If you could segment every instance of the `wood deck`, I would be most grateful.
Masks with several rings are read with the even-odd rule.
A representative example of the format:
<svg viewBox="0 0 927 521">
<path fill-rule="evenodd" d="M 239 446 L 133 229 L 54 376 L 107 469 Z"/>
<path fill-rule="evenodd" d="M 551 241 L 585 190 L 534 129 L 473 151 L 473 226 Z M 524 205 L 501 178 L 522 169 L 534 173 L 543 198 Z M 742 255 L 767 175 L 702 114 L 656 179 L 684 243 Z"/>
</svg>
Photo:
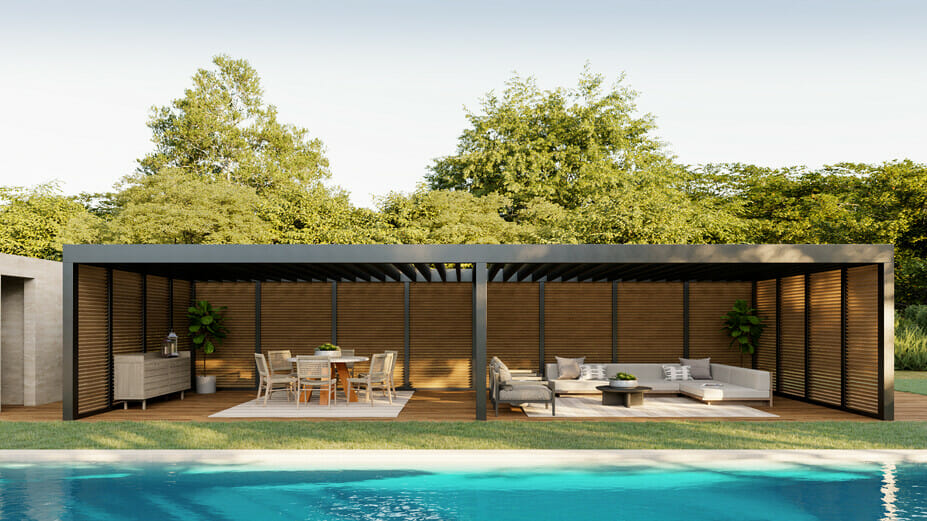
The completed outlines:
<svg viewBox="0 0 927 521">
<path fill-rule="evenodd" d="M 135 403 L 128 410 L 116 409 L 85 418 L 79 421 L 253 421 L 246 418 L 208 418 L 214 413 L 254 398 L 254 391 L 222 391 L 212 395 L 187 394 L 186 400 L 166 399 L 149 401 L 147 410 L 143 410 Z M 466 391 L 417 391 L 397 419 L 344 420 L 349 421 L 469 421 L 474 419 L 474 393 Z M 690 418 L 701 421 L 877 421 L 868 417 L 776 396 L 773 408 L 750 404 L 757 409 L 777 414 L 779 418 Z M 2 406 L 0 421 L 61 421 L 63 404 L 57 402 L 36 407 Z M 927 396 L 901 392 L 895 392 L 895 415 L 897 421 L 927 421 Z M 520 409 L 501 406 L 498 418 L 489 410 L 488 420 L 553 421 L 589 420 L 594 421 L 656 421 L 679 420 L 684 418 L 528 418 Z M 272 421 L 333 421 L 330 419 L 281 419 L 267 418 Z"/>
</svg>

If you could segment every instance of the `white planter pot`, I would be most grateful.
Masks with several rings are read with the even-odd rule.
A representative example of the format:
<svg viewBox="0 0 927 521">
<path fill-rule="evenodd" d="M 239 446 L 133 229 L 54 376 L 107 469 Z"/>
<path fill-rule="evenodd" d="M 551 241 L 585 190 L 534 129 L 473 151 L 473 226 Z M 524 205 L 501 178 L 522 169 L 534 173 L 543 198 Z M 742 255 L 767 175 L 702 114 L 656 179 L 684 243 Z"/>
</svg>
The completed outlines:
<svg viewBox="0 0 927 521">
<path fill-rule="evenodd" d="M 341 352 L 340 350 L 330 351 L 325 351 L 315 350 L 314 353 L 315 356 L 339 357 L 341 357 Z"/>
<path fill-rule="evenodd" d="M 216 393 L 216 376 L 196 376 L 196 392 L 199 394 L 211 394 Z"/>
<path fill-rule="evenodd" d="M 638 380 L 609 380 L 609 386 L 619 388 L 633 388 L 638 386 Z"/>
</svg>

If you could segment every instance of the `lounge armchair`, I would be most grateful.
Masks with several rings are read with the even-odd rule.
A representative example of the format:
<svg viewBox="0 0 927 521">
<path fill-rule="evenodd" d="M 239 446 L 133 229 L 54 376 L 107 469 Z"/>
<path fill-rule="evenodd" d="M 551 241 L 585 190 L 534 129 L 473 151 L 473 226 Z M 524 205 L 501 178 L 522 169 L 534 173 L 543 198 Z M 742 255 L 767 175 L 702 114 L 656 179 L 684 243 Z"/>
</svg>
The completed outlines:
<svg viewBox="0 0 927 521">
<path fill-rule="evenodd" d="M 499 403 L 504 403 L 520 406 L 526 403 L 544 403 L 546 408 L 551 408 L 551 415 L 555 417 L 555 405 L 556 397 L 553 389 L 548 382 L 537 380 L 537 377 L 524 377 L 529 379 L 522 380 L 515 378 L 502 361 L 494 357 L 489 366 L 491 393 L 491 399 L 493 403 L 495 415 L 498 416 Z"/>
</svg>

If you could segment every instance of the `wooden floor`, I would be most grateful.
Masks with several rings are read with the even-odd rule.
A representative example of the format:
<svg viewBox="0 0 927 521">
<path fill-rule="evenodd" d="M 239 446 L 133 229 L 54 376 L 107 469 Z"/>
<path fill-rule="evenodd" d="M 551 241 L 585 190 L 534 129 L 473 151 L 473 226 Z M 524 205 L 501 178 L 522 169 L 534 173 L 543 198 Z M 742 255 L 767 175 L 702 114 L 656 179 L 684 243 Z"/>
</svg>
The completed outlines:
<svg viewBox="0 0 927 521">
<path fill-rule="evenodd" d="M 150 401 L 146 411 L 134 403 L 127 411 L 120 408 L 85 418 L 80 421 L 251 421 L 250 419 L 228 418 L 208 418 L 211 414 L 254 398 L 254 391 L 223 391 L 210 395 L 188 393 L 185 400 L 165 399 Z M 378 419 L 365 421 L 468 421 L 474 419 L 475 396 L 473 391 L 417 391 L 397 419 Z M 754 408 L 776 414 L 779 418 L 691 418 L 703 421 L 876 421 L 871 418 L 838 410 L 776 396 L 773 408 L 751 404 Z M 57 402 L 35 407 L 3 406 L 0 421 L 61 421 L 63 404 Z M 901 421 L 927 421 L 927 396 L 901 392 L 895 392 L 895 418 Z M 488 420 L 552 421 L 570 421 L 579 418 L 528 418 L 520 409 L 502 406 L 497 418 L 490 409 Z M 676 420 L 680 418 L 589 418 L 590 421 L 656 421 Z M 333 421 L 328 419 L 269 419 L 279 421 Z"/>
</svg>

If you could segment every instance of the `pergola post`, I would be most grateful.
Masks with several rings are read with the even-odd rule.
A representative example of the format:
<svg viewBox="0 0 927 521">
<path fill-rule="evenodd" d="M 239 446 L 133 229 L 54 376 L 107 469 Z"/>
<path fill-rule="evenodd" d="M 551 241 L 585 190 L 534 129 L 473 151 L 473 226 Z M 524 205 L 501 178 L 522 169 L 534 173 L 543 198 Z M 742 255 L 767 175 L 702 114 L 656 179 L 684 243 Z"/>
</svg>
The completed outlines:
<svg viewBox="0 0 927 521">
<path fill-rule="evenodd" d="M 487 330 L 488 314 L 487 310 L 488 288 L 488 270 L 487 263 L 474 263 L 473 276 L 473 289 L 474 293 L 472 314 L 473 318 L 473 338 L 474 342 L 473 361 L 473 385 L 476 396 L 476 420 L 486 420 L 487 402 L 486 374 L 487 360 Z"/>
<path fill-rule="evenodd" d="M 880 289 L 879 293 L 881 310 L 879 327 L 881 334 L 881 355 L 879 360 L 880 370 L 880 390 L 879 417 L 883 420 L 894 420 L 894 264 L 892 260 L 881 265 L 879 272 Z"/>
<path fill-rule="evenodd" d="M 63 398 L 63 420 L 72 420 L 76 419 L 77 401 L 77 347 L 76 343 L 77 331 L 77 270 L 72 262 L 64 262 L 62 266 L 63 271 L 62 304 L 62 331 L 63 335 L 62 350 L 62 364 L 63 376 L 62 380 Z"/>
</svg>

